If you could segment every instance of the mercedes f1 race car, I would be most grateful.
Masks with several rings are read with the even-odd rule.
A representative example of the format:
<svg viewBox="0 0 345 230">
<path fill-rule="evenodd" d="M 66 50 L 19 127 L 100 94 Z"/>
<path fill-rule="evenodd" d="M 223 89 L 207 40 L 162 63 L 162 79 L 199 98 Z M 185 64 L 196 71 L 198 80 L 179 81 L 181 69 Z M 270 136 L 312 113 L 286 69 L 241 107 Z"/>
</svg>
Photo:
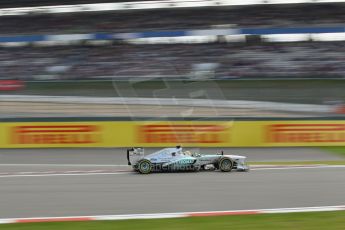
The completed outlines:
<svg viewBox="0 0 345 230">
<path fill-rule="evenodd" d="M 217 154 L 203 155 L 197 153 L 193 153 L 189 151 L 183 151 L 181 147 L 177 146 L 176 148 L 166 148 L 145 156 L 143 148 L 132 148 L 127 150 L 127 155 L 128 165 L 132 166 L 134 170 L 142 174 L 148 174 L 152 172 L 187 171 L 212 170 L 219 170 L 223 172 L 229 172 L 234 169 L 238 171 L 249 171 L 249 166 L 245 163 L 246 158 L 245 156 L 231 155 L 226 155 L 222 152 Z"/>
</svg>

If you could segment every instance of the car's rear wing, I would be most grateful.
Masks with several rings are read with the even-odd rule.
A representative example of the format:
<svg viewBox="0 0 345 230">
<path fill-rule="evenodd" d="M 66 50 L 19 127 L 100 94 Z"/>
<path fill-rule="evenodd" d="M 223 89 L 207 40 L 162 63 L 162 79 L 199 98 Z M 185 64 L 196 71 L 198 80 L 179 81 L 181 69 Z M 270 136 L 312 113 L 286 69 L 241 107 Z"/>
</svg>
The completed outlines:
<svg viewBox="0 0 345 230">
<path fill-rule="evenodd" d="M 136 147 L 128 149 L 127 150 L 127 157 L 128 165 L 132 165 L 136 163 L 138 161 L 144 157 L 144 149 L 140 147 Z"/>
</svg>

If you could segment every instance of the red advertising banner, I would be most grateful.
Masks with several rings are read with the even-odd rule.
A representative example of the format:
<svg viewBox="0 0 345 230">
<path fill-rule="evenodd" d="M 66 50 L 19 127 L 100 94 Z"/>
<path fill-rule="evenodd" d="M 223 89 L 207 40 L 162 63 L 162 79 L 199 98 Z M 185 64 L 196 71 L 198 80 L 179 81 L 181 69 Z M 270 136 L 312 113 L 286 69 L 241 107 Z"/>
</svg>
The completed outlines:
<svg viewBox="0 0 345 230">
<path fill-rule="evenodd" d="M 14 91 L 19 90 L 24 88 L 24 81 L 18 80 L 0 80 L 0 91 Z"/>
</svg>

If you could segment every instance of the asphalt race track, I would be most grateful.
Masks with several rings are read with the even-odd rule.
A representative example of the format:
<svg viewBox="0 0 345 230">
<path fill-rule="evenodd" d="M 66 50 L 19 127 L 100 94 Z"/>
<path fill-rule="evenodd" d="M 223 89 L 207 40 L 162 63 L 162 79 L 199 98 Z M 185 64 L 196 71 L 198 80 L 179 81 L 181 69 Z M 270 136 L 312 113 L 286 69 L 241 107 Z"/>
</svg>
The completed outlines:
<svg viewBox="0 0 345 230">
<path fill-rule="evenodd" d="M 75 148 L 73 149 L 0 149 L 0 164 L 71 164 L 126 164 L 126 148 L 114 148 L 116 149 L 107 148 L 81 149 Z M 187 149 L 205 154 L 210 154 L 219 152 L 223 150 L 225 154 L 235 154 L 247 156 L 250 161 L 304 161 L 343 160 L 340 156 L 331 154 L 318 148 L 309 148 L 297 147 L 295 148 L 213 148 Z M 151 153 L 156 149 L 152 148 L 145 149 L 145 154 Z"/>
<path fill-rule="evenodd" d="M 182 173 L 165 173 L 146 175 L 141 175 L 131 172 L 128 167 L 123 165 L 125 161 L 120 154 L 114 154 L 114 151 L 97 149 L 97 156 L 92 157 L 89 149 L 82 154 L 81 149 L 72 150 L 0 150 L 0 218 L 90 215 L 148 213 L 194 211 L 234 210 L 247 209 L 278 208 L 313 206 L 345 205 L 345 167 L 338 167 L 274 168 L 254 168 L 249 173 L 237 172 L 228 173 L 214 172 Z M 334 159 L 335 157 L 314 149 L 295 148 L 297 149 L 276 149 L 272 152 L 267 148 L 261 158 L 259 152 L 264 150 L 247 149 L 249 157 L 266 160 L 269 151 L 277 158 L 286 159 L 288 152 L 298 151 L 302 160 L 321 159 Z M 109 161 L 113 157 L 119 161 Z M 65 155 L 70 152 L 70 159 Z"/>
</svg>

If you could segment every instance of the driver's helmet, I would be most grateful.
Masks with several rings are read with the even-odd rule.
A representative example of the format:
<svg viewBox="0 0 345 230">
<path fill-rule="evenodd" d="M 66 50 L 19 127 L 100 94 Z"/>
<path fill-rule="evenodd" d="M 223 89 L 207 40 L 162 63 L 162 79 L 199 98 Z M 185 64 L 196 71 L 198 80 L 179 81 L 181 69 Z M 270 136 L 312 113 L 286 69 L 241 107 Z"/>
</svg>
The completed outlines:
<svg viewBox="0 0 345 230">
<path fill-rule="evenodd" d="M 185 151 L 184 154 L 188 156 L 192 156 L 192 153 L 189 151 Z"/>
</svg>

